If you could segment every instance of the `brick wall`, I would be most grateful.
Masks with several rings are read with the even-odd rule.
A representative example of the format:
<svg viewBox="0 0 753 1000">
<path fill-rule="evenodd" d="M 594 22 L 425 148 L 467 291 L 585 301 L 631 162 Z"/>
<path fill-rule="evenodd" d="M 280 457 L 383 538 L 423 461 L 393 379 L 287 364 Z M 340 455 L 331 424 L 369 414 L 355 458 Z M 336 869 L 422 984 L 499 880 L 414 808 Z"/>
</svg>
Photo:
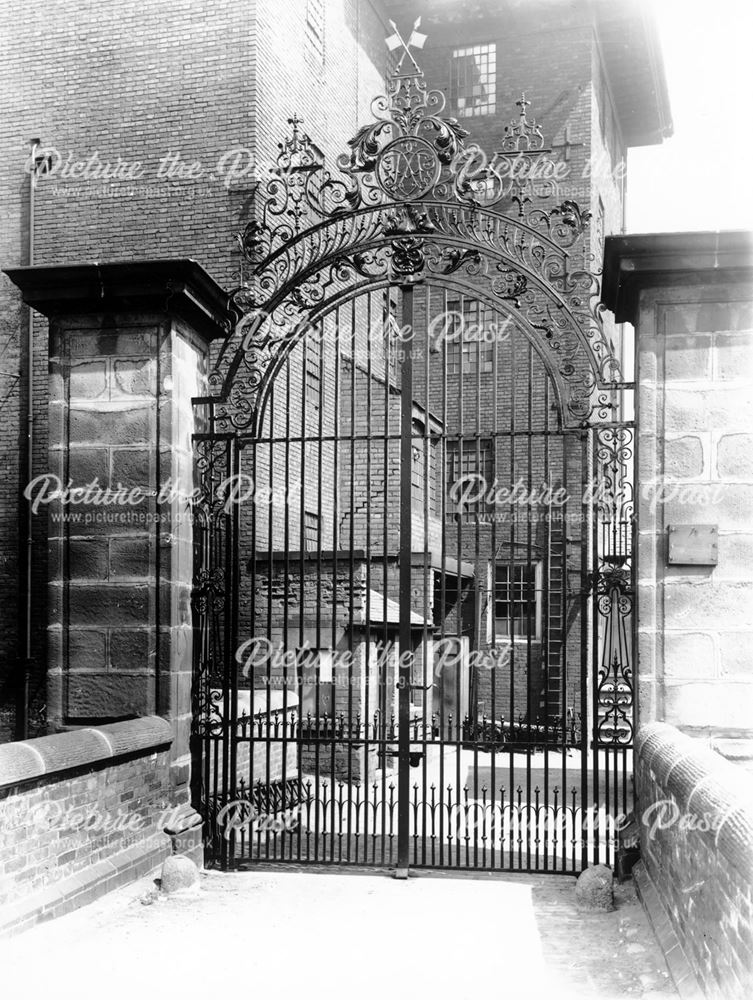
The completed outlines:
<svg viewBox="0 0 753 1000">
<path fill-rule="evenodd" d="M 238 253 L 233 238 L 254 183 L 253 169 L 227 183 L 221 157 L 238 153 L 240 173 L 252 163 L 263 170 L 276 156 L 287 118 L 296 111 L 328 155 L 341 152 L 379 89 L 387 55 L 379 11 L 351 0 L 341 5 L 326 4 L 325 61 L 314 59 L 306 32 L 306 0 L 277 3 L 265 0 L 242 6 L 227 0 L 204 7 L 189 0 L 164 5 L 160 0 L 136 1 L 105 7 L 82 0 L 64 6 L 48 1 L 32 9 L 15 0 L 6 6 L 0 93 L 0 202 L 0 259 L 3 267 L 27 263 L 28 189 L 28 140 L 35 137 L 54 150 L 59 167 L 36 188 L 36 263 L 189 256 L 199 260 L 224 287 L 237 285 Z M 24 392 L 22 340 L 27 316 L 15 291 L 3 277 L 0 292 L 0 370 L 0 398 L 3 402 L 0 457 L 5 472 L 0 488 L 0 583 L 8 596 L 0 639 L 0 741 L 13 735 L 13 665 L 17 647 L 17 600 L 19 592 L 18 523 L 19 490 L 23 488 Z M 42 719 L 45 706 L 46 524 L 37 518 L 34 523 L 33 614 L 33 714 Z M 47 328 L 42 321 L 35 323 L 33 373 L 35 400 L 34 474 L 47 471 Z M 64 163 L 89 160 L 96 152 L 99 163 L 136 169 L 134 177 L 109 181 L 64 177 Z M 291 47 L 306 57 L 291 60 Z M 49 57 L 40 60 L 40 43 Z"/>
<path fill-rule="evenodd" d="M 171 734 L 168 722 L 153 717 L 0 746 L 0 932 L 21 929 L 42 918 L 57 915 L 84 904 L 107 890 L 150 871 L 170 853 L 170 840 L 163 831 L 173 815 L 170 785 L 169 753 Z"/>
<path fill-rule="evenodd" d="M 641 819 L 641 856 L 660 901 L 661 911 L 651 913 L 660 939 L 665 935 L 662 921 L 668 919 L 686 959 L 709 1000 L 744 1000 L 753 990 L 753 778 L 712 751 L 701 740 L 690 738 L 665 723 L 653 723 L 640 729 L 636 743 L 638 811 Z"/>
</svg>

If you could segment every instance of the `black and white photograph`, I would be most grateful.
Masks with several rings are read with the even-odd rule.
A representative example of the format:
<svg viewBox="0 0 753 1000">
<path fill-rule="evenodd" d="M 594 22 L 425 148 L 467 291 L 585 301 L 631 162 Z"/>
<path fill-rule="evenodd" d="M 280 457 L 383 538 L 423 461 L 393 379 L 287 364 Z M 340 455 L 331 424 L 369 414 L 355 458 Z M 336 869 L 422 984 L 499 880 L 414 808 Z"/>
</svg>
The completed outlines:
<svg viewBox="0 0 753 1000">
<path fill-rule="evenodd" d="M 114 0 L 1 0 L 0 18 L 0 982 L 8 998 L 99 1000 L 236 997 L 325 1000 L 751 1000 L 753 982 L 753 8 L 746 0 Z"/>
</svg>

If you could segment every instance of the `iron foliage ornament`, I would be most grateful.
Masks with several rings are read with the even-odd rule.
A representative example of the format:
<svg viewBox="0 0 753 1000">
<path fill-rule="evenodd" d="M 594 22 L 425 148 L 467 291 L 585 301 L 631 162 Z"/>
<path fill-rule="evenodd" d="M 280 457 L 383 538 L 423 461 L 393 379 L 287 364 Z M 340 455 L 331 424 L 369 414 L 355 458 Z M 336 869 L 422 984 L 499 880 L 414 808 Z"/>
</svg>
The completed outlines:
<svg viewBox="0 0 753 1000">
<path fill-rule="evenodd" d="M 494 169 L 455 118 L 444 115 L 445 95 L 429 88 L 411 52 L 408 71 L 392 75 L 387 94 L 372 101 L 373 121 L 357 130 L 332 173 L 297 115 L 289 119 L 290 133 L 280 144 L 276 165 L 254 193 L 250 220 L 237 236 L 244 260 L 242 281 L 231 297 L 240 317 L 234 335 L 229 338 L 208 381 L 217 401 L 216 418 L 227 430 L 251 430 L 258 421 L 265 384 L 319 311 L 347 296 L 354 276 L 386 284 L 449 279 L 503 313 L 510 313 L 538 349 L 546 352 L 567 422 L 584 425 L 597 413 L 603 420 L 610 417 L 611 383 L 620 379 L 619 365 L 602 330 L 598 280 L 591 272 L 587 238 L 590 213 L 570 199 L 553 205 L 530 184 L 518 184 L 502 198 Z M 498 157 L 535 157 L 548 153 L 540 124 L 527 116 L 530 102 L 522 94 L 518 119 L 506 127 Z"/>
</svg>

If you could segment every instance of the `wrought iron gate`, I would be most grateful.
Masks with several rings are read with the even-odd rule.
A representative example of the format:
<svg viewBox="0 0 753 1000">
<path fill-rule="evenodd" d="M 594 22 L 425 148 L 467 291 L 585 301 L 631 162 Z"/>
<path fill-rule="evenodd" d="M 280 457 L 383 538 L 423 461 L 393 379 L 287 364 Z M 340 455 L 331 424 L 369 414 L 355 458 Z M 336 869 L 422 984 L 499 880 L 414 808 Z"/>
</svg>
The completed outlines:
<svg viewBox="0 0 753 1000">
<path fill-rule="evenodd" d="M 297 118 L 239 240 L 249 269 L 233 297 L 239 319 L 210 376 L 211 394 L 196 401 L 201 431 L 195 435 L 200 495 L 195 505 L 194 783 L 212 861 L 231 867 L 261 860 L 388 866 L 404 876 L 410 866 L 575 872 L 591 861 L 613 862 L 615 826 L 632 805 L 631 471 L 633 427 L 624 408 L 629 389 L 601 325 L 597 279 L 591 274 L 588 216 L 570 201 L 549 207 L 528 185 L 507 186 L 498 165 L 507 157 L 531 162 L 549 152 L 522 99 L 520 117 L 507 128 L 495 160 L 481 168 L 458 123 L 441 117 L 442 95 L 428 91 L 416 63 L 390 80 L 390 97 L 374 100 L 375 123 L 359 130 L 333 176 Z"/>
</svg>

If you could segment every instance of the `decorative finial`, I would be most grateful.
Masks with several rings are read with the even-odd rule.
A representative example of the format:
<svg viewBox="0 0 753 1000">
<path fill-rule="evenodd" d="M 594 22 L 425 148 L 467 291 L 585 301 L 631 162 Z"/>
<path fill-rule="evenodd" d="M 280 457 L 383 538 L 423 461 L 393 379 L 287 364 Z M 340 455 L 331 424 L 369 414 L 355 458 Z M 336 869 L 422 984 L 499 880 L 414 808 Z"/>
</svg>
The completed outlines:
<svg viewBox="0 0 753 1000">
<path fill-rule="evenodd" d="M 297 137 L 298 133 L 298 126 L 303 123 L 303 119 L 296 114 L 298 113 L 294 113 L 292 117 L 287 120 L 287 123 L 292 126 L 293 137 Z"/>
<path fill-rule="evenodd" d="M 531 102 L 526 99 L 525 92 L 521 92 L 521 98 L 516 102 L 516 106 L 521 108 L 520 116 L 522 120 L 526 118 L 526 107 L 530 106 Z"/>
<path fill-rule="evenodd" d="M 393 33 L 386 38 L 387 47 L 391 52 L 402 47 L 403 51 L 395 69 L 395 73 L 399 73 L 406 54 L 413 65 L 415 72 L 420 74 L 421 70 L 410 50 L 411 48 L 422 49 L 428 36 L 418 31 L 421 23 L 420 15 L 414 23 L 412 30 L 407 42 L 403 39 L 394 21 L 389 19 L 389 24 L 392 29 Z"/>
<path fill-rule="evenodd" d="M 521 98 L 514 103 L 521 109 L 517 123 L 514 119 L 509 125 L 505 126 L 502 144 L 501 153 L 506 154 L 541 152 L 549 152 L 544 149 L 544 139 L 540 127 L 535 119 L 528 120 L 526 108 L 532 103 L 526 97 L 525 92 L 521 92 Z"/>
</svg>

